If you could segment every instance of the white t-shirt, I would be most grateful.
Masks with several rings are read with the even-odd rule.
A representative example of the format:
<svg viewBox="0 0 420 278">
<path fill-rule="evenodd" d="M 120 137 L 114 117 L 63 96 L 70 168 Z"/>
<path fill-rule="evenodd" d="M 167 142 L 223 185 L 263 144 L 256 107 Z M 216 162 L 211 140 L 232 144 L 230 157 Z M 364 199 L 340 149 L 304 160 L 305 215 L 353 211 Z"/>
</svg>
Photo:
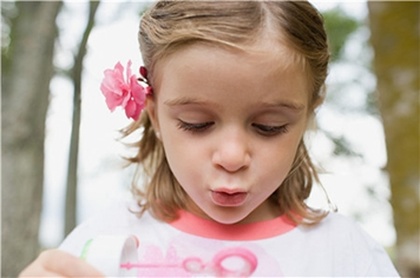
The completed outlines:
<svg viewBox="0 0 420 278">
<path fill-rule="evenodd" d="M 219 276 L 266 277 L 306 277 L 310 276 L 339 277 L 399 277 L 385 250 L 348 218 L 332 212 L 320 223 L 313 226 L 296 226 L 283 217 L 251 224 L 225 225 L 201 218 L 181 210 L 179 219 L 169 224 L 157 220 L 147 213 L 139 218 L 129 211 L 129 204 L 119 204 L 80 225 L 66 239 L 59 248 L 77 256 L 81 255 L 87 242 L 101 235 L 133 235 L 139 240 L 138 255 L 138 262 L 130 262 L 136 264 L 138 277 L 160 277 L 164 276 L 175 277 Z"/>
</svg>

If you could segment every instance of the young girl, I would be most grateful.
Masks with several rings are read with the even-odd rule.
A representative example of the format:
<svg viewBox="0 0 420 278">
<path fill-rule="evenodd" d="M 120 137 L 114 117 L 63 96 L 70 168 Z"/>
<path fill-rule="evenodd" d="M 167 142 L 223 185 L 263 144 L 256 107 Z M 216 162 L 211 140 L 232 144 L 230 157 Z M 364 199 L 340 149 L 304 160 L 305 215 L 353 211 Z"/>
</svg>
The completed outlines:
<svg viewBox="0 0 420 278">
<path fill-rule="evenodd" d="M 138 241 L 138 261 L 134 262 L 138 277 L 149 276 L 270 276 L 399 276 L 385 251 L 351 221 L 335 213 L 311 209 L 305 202 L 317 177 L 316 171 L 307 153 L 303 137 L 317 107 L 322 103 L 329 56 L 326 36 L 321 16 L 308 2 L 262 1 L 158 1 L 143 17 L 140 25 L 139 40 L 145 68 L 141 68 L 141 82 L 127 69 L 127 80 L 123 79 L 123 68 L 121 64 L 105 72 L 106 77 L 101 87 L 110 110 L 122 105 L 128 116 L 136 121 L 123 131 L 126 136 L 141 130 L 137 154 L 130 162 L 138 164 L 137 179 L 146 176 L 145 186 L 134 186 L 135 205 L 120 205 L 77 227 L 67 238 L 58 250 L 45 251 L 22 275 L 98 276 L 100 272 L 78 257 L 88 252 L 86 242 L 102 235 L 134 235 Z"/>
</svg>

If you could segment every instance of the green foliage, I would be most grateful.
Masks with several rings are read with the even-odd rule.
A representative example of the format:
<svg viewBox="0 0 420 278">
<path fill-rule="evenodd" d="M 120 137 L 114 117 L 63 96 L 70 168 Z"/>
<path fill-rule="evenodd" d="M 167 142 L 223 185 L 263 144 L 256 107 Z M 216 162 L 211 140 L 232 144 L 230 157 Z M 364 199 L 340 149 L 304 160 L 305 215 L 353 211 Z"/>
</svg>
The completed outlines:
<svg viewBox="0 0 420 278">
<path fill-rule="evenodd" d="M 330 139 L 332 140 L 335 146 L 334 149 L 334 155 L 345 156 L 362 157 L 362 154 L 359 153 L 354 150 L 353 149 L 351 144 L 344 136 L 340 136 L 336 137 L 332 136 Z"/>
<path fill-rule="evenodd" d="M 1 39 L 2 71 L 3 73 L 7 71 L 10 63 L 10 52 L 12 47 L 11 43 L 12 43 L 11 35 L 12 21 L 16 19 L 17 14 L 17 10 L 14 2 L 2 2 L 1 7 Z"/>
<path fill-rule="evenodd" d="M 325 22 L 325 26 L 327 33 L 329 37 L 330 48 L 332 61 L 336 61 L 341 58 L 342 50 L 349 36 L 360 27 L 360 23 L 358 21 L 347 14 L 341 9 L 341 8 L 337 7 L 323 12 Z"/>
</svg>

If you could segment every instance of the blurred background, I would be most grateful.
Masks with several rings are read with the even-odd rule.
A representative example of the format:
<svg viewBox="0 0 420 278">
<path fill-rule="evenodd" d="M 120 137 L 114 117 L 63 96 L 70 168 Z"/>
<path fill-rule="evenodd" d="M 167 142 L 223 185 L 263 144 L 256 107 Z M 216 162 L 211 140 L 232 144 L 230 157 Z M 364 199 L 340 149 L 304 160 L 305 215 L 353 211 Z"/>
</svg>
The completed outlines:
<svg viewBox="0 0 420 278">
<path fill-rule="evenodd" d="M 132 59 L 134 71 L 142 64 L 137 41 L 138 24 L 141 14 L 151 2 L 127 1 L 83 1 L 25 2 L 1 1 L 2 88 L 1 106 L 2 110 L 2 197 L 1 201 L 2 221 L 2 277 L 15 277 L 42 249 L 57 247 L 74 226 L 102 210 L 111 203 L 129 198 L 133 169 L 124 167 L 122 156 L 131 153 L 117 140 L 120 135 L 118 131 L 129 123 L 122 111 L 109 112 L 99 89 L 104 69 L 113 67 L 117 61 L 126 62 Z M 327 85 L 327 101 L 317 112 L 317 128 L 307 134 L 311 155 L 322 170 L 321 181 L 339 212 L 353 218 L 374 238 L 386 248 L 403 277 L 420 277 L 419 238 L 419 185 L 419 128 L 420 124 L 419 71 L 420 2 L 317 1 L 310 1 L 322 12 L 330 40 L 332 59 Z M 322 190 L 317 186 L 307 203 L 315 207 L 326 208 L 327 202 Z"/>
</svg>

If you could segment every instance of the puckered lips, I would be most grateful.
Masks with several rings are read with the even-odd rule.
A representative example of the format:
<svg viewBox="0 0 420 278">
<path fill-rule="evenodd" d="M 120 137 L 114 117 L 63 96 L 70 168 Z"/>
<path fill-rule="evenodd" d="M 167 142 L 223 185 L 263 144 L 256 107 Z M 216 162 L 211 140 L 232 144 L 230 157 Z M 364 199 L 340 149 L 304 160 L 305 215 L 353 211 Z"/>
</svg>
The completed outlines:
<svg viewBox="0 0 420 278">
<path fill-rule="evenodd" d="M 248 193 L 242 190 L 240 190 L 220 188 L 220 189 L 211 190 L 211 198 L 212 200 L 216 205 L 228 207 L 234 207 L 241 206 L 246 200 L 248 196 Z"/>
</svg>

